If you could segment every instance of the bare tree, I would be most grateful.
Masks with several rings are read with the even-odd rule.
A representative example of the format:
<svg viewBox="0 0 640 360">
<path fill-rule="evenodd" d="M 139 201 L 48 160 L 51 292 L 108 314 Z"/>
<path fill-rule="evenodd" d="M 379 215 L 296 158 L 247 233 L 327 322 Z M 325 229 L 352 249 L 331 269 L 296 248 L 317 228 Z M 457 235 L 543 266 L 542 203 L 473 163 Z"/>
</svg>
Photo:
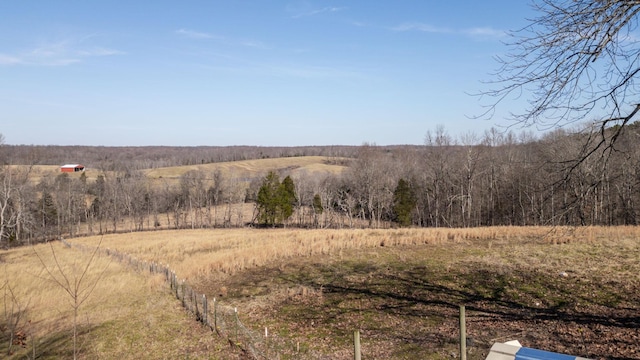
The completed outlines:
<svg viewBox="0 0 640 360">
<path fill-rule="evenodd" d="M 391 210 L 393 199 L 393 190 L 397 180 L 390 175 L 397 173 L 392 167 L 393 163 L 392 159 L 375 145 L 365 143 L 360 148 L 356 159 L 348 171 L 347 177 L 351 183 L 351 187 L 354 196 L 358 202 L 357 206 L 360 213 L 360 219 L 368 219 L 369 227 L 380 227 L 384 212 Z"/>
<path fill-rule="evenodd" d="M 34 254 L 38 259 L 47 275 L 48 279 L 65 292 L 68 296 L 73 313 L 73 360 L 77 359 L 79 350 L 77 342 L 78 334 L 78 317 L 80 308 L 90 296 L 104 275 L 108 268 L 110 262 L 102 269 L 97 272 L 91 271 L 97 257 L 102 241 L 102 237 L 96 247 L 90 250 L 90 255 L 85 264 L 79 263 L 74 260 L 72 264 L 65 263 L 60 261 L 55 250 L 52 242 L 49 243 L 51 252 L 51 256 L 47 259 L 44 255 L 37 252 L 35 247 L 33 247 Z M 65 246 L 70 246 L 65 243 Z"/>
<path fill-rule="evenodd" d="M 491 101 L 484 116 L 492 116 L 497 106 L 513 96 L 527 96 L 529 105 L 522 112 L 513 114 L 513 120 L 522 125 L 548 129 L 586 120 L 592 120 L 598 125 L 592 135 L 598 141 L 588 141 L 572 166 L 576 166 L 588 157 L 601 150 L 603 155 L 611 152 L 624 127 L 632 120 L 640 109 L 640 98 L 637 81 L 640 73 L 640 39 L 632 33 L 637 29 L 640 0 L 533 0 L 533 6 L 539 15 L 527 26 L 511 33 L 511 39 L 507 44 L 510 49 L 508 55 L 498 58 L 500 66 L 492 83 L 497 88 L 480 94 L 490 96 Z M 609 130 L 612 125 L 621 125 Z"/>
<path fill-rule="evenodd" d="M 443 126 L 439 125 L 433 133 L 429 130 L 425 136 L 425 141 L 424 162 L 427 166 L 423 175 L 423 202 L 425 218 L 423 221 L 427 226 L 433 226 L 437 227 L 451 225 L 449 214 L 447 211 L 449 201 L 452 197 L 451 174 L 451 162 L 449 158 L 453 153 L 454 142 Z"/>
<path fill-rule="evenodd" d="M 21 228 L 23 228 L 25 216 L 24 195 L 30 185 L 29 178 L 32 169 L 32 165 L 25 168 L 14 168 L 8 165 L 0 165 L 0 246 L 9 246 L 11 242 L 18 242 L 22 240 L 20 234 Z"/>
</svg>

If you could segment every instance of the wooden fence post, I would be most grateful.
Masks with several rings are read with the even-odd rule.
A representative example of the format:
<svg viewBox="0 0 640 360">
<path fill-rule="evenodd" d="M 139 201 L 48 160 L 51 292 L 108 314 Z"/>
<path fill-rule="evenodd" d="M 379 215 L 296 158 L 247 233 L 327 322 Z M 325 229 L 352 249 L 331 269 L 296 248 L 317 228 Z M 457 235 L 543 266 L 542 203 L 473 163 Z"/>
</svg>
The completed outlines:
<svg viewBox="0 0 640 360">
<path fill-rule="evenodd" d="M 203 323 L 208 326 L 209 326 L 208 319 L 208 304 L 207 299 L 205 294 L 202 294 L 203 309 L 202 314 L 203 312 L 202 319 Z"/>
<path fill-rule="evenodd" d="M 182 289 L 182 304 L 185 309 L 186 307 L 186 301 L 185 284 L 185 280 L 183 280 L 181 285 Z"/>
<path fill-rule="evenodd" d="M 214 308 L 214 331 L 218 332 L 217 327 L 217 304 L 215 296 L 213 300 Z"/>
<path fill-rule="evenodd" d="M 174 271 L 172 274 L 172 278 L 173 278 L 175 294 L 177 299 L 179 298 L 178 295 L 178 282 L 177 277 Z"/>
<path fill-rule="evenodd" d="M 268 359 L 269 358 L 269 354 L 268 339 L 268 329 L 266 326 L 265 328 L 264 334 L 265 338 L 265 355 Z"/>
<path fill-rule="evenodd" d="M 466 360 L 466 331 L 465 306 L 461 304 L 460 309 L 460 320 L 459 318 L 460 326 L 460 360 Z"/>
<path fill-rule="evenodd" d="M 239 322 L 237 307 L 234 308 L 235 318 L 235 333 L 236 345 L 237 347 L 239 343 L 238 340 Z"/>
<path fill-rule="evenodd" d="M 193 289 L 192 291 L 192 300 L 194 304 L 194 313 L 196 317 L 196 319 L 201 320 L 201 314 L 199 313 L 198 302 L 198 295 Z"/>
<path fill-rule="evenodd" d="M 359 329 L 354 332 L 354 360 L 361 360 L 360 338 L 360 336 Z"/>
</svg>

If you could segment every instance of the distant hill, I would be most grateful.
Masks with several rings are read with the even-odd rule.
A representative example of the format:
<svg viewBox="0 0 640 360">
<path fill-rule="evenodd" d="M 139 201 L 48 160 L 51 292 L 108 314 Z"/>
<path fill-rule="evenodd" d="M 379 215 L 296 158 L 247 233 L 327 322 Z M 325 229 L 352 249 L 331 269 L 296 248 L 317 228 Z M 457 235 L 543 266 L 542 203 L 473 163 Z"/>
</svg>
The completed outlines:
<svg viewBox="0 0 640 360">
<path fill-rule="evenodd" d="M 321 156 L 300 156 L 296 157 L 270 158 L 212 163 L 195 165 L 177 166 L 143 169 L 138 170 L 148 178 L 152 180 L 162 179 L 169 180 L 177 180 L 184 175 L 192 171 L 202 172 L 206 174 L 212 174 L 218 171 L 225 176 L 248 181 L 263 176 L 269 171 L 273 171 L 289 175 L 305 174 L 312 175 L 338 175 L 347 168 L 352 159 Z M 19 168 L 25 171 L 30 171 L 29 175 L 33 184 L 39 183 L 43 178 L 53 178 L 61 174 L 59 165 L 12 165 L 13 168 Z M 95 181 L 99 175 L 114 173 L 110 171 L 105 171 L 97 168 L 87 167 L 84 174 L 89 182 Z M 70 178 L 79 178 L 84 173 L 66 173 Z"/>
<path fill-rule="evenodd" d="M 0 164 L 23 165 L 54 165 L 58 166 L 68 163 L 79 163 L 91 168 L 97 168 L 105 171 L 120 170 L 137 170 L 179 166 L 185 166 L 248 160 L 314 156 L 348 158 L 356 157 L 359 146 L 319 146 L 285 147 L 231 146 L 224 147 L 208 146 L 182 147 L 160 146 L 126 147 L 80 146 L 60 146 L 52 145 L 48 146 L 30 145 L 1 145 L 0 150 Z"/>
<path fill-rule="evenodd" d="M 298 157 L 289 157 L 260 159 L 225 162 L 196 165 L 166 167 L 144 170 L 145 175 L 150 178 L 178 178 L 190 171 L 200 171 L 212 173 L 218 170 L 225 175 L 231 175 L 237 178 L 250 178 L 261 175 L 270 171 L 285 171 L 292 174 L 299 173 L 315 173 L 338 174 L 344 170 L 351 159 L 345 158 L 335 158 L 323 156 L 302 156 Z"/>
</svg>

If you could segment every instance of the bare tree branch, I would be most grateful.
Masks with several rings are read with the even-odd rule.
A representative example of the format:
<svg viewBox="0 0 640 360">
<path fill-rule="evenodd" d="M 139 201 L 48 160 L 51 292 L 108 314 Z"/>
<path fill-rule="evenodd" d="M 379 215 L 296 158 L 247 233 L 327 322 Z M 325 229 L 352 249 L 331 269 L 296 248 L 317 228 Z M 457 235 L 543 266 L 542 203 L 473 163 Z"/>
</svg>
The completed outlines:
<svg viewBox="0 0 640 360">
<path fill-rule="evenodd" d="M 618 132 L 611 134 L 604 132 L 611 125 L 626 125 L 636 114 L 640 96 L 636 82 L 640 69 L 640 47 L 636 33 L 640 4 L 639 0 L 540 0 L 532 3 L 539 15 L 527 26 L 510 34 L 512 40 L 506 44 L 510 49 L 508 55 L 497 58 L 499 68 L 490 84 L 496 87 L 479 95 L 492 99 L 480 117 L 488 117 L 493 115 L 497 107 L 512 97 L 526 96 L 529 104 L 522 112 L 511 113 L 511 119 L 517 124 L 547 129 L 588 120 L 600 125 L 604 141 L 584 154 L 589 156 L 599 149 L 610 149 L 617 138 Z"/>
</svg>

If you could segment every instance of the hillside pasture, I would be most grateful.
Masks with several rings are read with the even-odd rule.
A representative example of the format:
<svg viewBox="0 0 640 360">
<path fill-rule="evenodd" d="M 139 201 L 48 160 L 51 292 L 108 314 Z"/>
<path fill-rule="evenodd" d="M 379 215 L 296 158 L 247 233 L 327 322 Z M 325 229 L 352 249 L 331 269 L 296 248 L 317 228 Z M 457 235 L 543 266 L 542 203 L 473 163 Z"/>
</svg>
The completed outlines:
<svg viewBox="0 0 640 360">
<path fill-rule="evenodd" d="M 32 184 L 37 184 L 41 182 L 45 179 L 53 179 L 61 174 L 60 166 L 56 165 L 11 165 L 10 169 L 14 171 L 14 176 L 20 178 L 23 176 L 28 176 L 29 180 Z M 94 169 L 87 169 L 84 173 L 88 181 L 95 181 L 100 173 L 102 173 Z M 76 172 L 74 173 L 63 173 L 72 178 L 79 178 L 83 172 Z"/>
<path fill-rule="evenodd" d="M 199 164 L 195 165 L 164 167 L 140 170 L 142 174 L 147 178 L 156 182 L 160 179 L 176 180 L 188 173 L 194 171 L 210 174 L 220 171 L 223 176 L 236 179 L 247 180 L 263 176 L 269 171 L 284 172 L 290 175 L 309 175 L 322 176 L 339 174 L 345 170 L 350 159 L 322 156 L 301 156 L 295 157 L 270 158 Z M 10 165 L 11 169 L 15 170 L 17 174 L 28 174 L 32 183 L 36 184 L 47 178 L 52 179 L 61 174 L 60 165 Z M 99 175 L 110 176 L 117 176 L 115 171 L 104 171 L 88 165 L 84 173 L 88 181 L 95 181 Z M 72 178 L 80 177 L 82 173 L 65 173 Z"/>
<path fill-rule="evenodd" d="M 212 173 L 219 171 L 224 175 L 242 179 L 253 178 L 259 176 L 263 176 L 269 171 L 286 171 L 287 173 L 294 174 L 306 173 L 311 174 L 328 174 L 335 175 L 341 173 L 346 167 L 342 164 L 345 159 L 320 156 L 302 156 L 298 157 L 269 158 L 204 164 L 195 165 L 167 167 L 145 170 L 144 172 L 147 177 L 151 179 L 168 178 L 178 178 L 191 171 L 198 171 L 206 173 Z"/>
<path fill-rule="evenodd" d="M 466 305 L 470 359 L 483 359 L 493 342 L 517 339 L 526 346 L 592 358 L 640 359 L 639 336 L 640 270 L 640 229 L 633 227 L 597 228 L 542 228 L 497 227 L 472 229 L 325 230 L 252 229 L 171 231 L 104 236 L 103 246 L 146 260 L 167 264 L 198 291 L 224 304 L 238 308 L 245 324 L 250 324 L 258 334 L 266 327 L 281 347 L 301 349 L 296 358 L 317 358 L 348 359 L 352 357 L 350 343 L 353 330 L 360 329 L 364 356 L 372 358 L 405 359 L 439 359 L 457 356 L 457 313 L 459 305 Z M 99 237 L 74 240 L 85 244 L 97 244 Z"/>
</svg>

